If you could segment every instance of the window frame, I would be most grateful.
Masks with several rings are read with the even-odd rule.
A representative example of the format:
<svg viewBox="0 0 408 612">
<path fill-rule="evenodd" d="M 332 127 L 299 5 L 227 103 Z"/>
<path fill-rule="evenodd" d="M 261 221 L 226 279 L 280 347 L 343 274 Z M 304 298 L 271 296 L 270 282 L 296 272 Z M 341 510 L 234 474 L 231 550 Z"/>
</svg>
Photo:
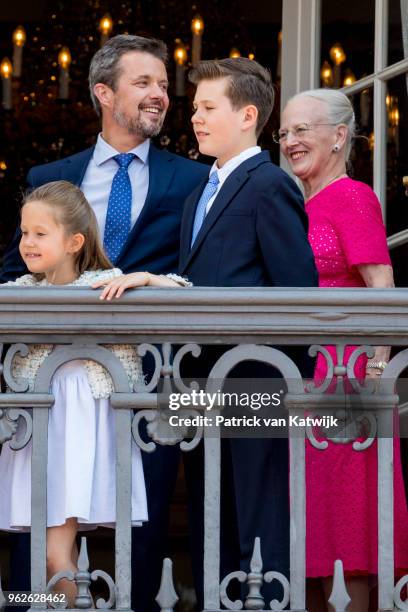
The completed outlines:
<svg viewBox="0 0 408 612">
<path fill-rule="evenodd" d="M 299 92 L 320 86 L 320 71 L 321 55 L 320 51 L 322 0 L 283 0 L 282 29 L 282 70 L 281 113 L 289 97 Z M 387 81 L 406 72 L 408 84 L 408 57 L 393 64 L 387 66 L 388 52 L 388 29 L 389 25 L 388 12 L 389 5 L 388 0 L 375 0 L 374 57 L 374 72 L 358 80 L 350 86 L 340 89 L 347 95 L 358 93 L 369 87 L 373 87 L 373 122 L 374 140 L 373 163 L 373 188 L 381 204 L 384 221 L 386 221 L 387 157 L 387 118 L 386 105 Z M 408 24 L 403 25 L 403 38 L 405 55 L 408 48 Z M 408 15 L 408 0 L 401 0 L 401 12 L 402 24 L 404 14 Z M 286 170 L 290 170 L 287 163 L 281 154 L 281 166 Z"/>
</svg>

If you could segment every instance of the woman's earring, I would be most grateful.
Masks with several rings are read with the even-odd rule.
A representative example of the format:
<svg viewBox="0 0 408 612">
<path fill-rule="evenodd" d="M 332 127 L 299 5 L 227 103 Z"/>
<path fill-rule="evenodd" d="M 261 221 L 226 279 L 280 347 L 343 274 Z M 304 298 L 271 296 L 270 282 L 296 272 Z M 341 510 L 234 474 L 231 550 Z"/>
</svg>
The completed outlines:
<svg viewBox="0 0 408 612">
<path fill-rule="evenodd" d="M 340 149 L 339 145 L 337 144 L 336 143 L 333 147 L 333 151 L 337 153 Z"/>
</svg>

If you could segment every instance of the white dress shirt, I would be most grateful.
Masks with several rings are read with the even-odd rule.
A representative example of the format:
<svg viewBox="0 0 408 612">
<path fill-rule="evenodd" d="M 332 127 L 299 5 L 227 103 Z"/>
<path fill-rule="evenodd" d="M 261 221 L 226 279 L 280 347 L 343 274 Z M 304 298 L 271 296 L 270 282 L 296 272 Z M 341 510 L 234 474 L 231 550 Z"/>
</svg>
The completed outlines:
<svg viewBox="0 0 408 612">
<path fill-rule="evenodd" d="M 109 197 L 113 179 L 119 168 L 119 164 L 112 158 L 120 152 L 116 150 L 104 140 L 101 134 L 99 134 L 92 157 L 87 168 L 81 185 L 81 189 L 94 211 L 97 219 L 100 234 L 103 240 Z M 149 185 L 149 175 L 148 158 L 150 143 L 149 139 L 128 152 L 137 155 L 128 166 L 128 172 L 132 189 L 131 228 L 134 225 L 145 203 Z"/>
<path fill-rule="evenodd" d="M 209 174 L 210 175 L 216 170 L 218 174 L 219 183 L 216 191 L 209 201 L 206 208 L 206 213 L 207 215 L 214 201 L 227 178 L 239 165 L 251 157 L 256 155 L 261 152 L 261 148 L 258 146 L 253 146 L 246 149 L 226 162 L 221 168 L 218 168 L 217 161 L 214 162 Z"/>
</svg>

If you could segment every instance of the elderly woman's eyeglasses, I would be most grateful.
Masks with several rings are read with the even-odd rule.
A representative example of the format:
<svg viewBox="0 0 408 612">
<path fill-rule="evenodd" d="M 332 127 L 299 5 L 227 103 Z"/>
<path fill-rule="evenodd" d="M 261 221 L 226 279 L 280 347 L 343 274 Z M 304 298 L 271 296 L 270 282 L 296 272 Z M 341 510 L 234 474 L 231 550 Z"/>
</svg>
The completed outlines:
<svg viewBox="0 0 408 612">
<path fill-rule="evenodd" d="M 295 139 L 301 139 L 307 137 L 308 133 L 314 129 L 319 126 L 333 126 L 337 124 L 331 123 L 319 123 L 311 124 L 303 123 L 291 129 L 281 129 L 278 131 L 273 132 L 273 139 L 275 143 L 280 144 L 284 143 L 287 139 L 290 132 L 293 135 Z"/>
</svg>

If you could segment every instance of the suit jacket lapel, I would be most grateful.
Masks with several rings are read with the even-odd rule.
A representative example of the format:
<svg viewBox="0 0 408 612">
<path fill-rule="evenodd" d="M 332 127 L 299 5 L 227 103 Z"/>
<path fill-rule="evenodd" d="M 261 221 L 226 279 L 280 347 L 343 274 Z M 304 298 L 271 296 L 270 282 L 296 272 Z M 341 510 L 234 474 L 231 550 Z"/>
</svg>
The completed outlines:
<svg viewBox="0 0 408 612">
<path fill-rule="evenodd" d="M 181 274 L 187 264 L 187 261 L 189 257 L 192 232 L 194 221 L 197 205 L 208 179 L 206 179 L 190 194 L 185 203 L 181 229 L 180 252 L 180 264 Z"/>
<path fill-rule="evenodd" d="M 197 252 L 208 233 L 223 211 L 230 203 L 242 186 L 249 178 L 247 171 L 236 173 L 232 173 L 227 179 L 223 185 L 219 193 L 216 197 L 209 211 L 197 236 L 193 246 L 189 253 L 185 262 L 184 269 L 186 268 L 191 260 Z M 190 231 L 189 236 L 191 242 L 191 235 L 192 225 L 190 225 Z M 195 210 L 196 206 L 195 205 L 193 219 L 194 221 Z"/>
<path fill-rule="evenodd" d="M 270 162 L 270 154 L 266 151 L 263 151 L 251 157 L 245 161 L 229 175 L 225 182 L 222 186 L 211 207 L 196 238 L 192 249 L 181 260 L 182 264 L 180 272 L 184 274 L 191 260 L 198 251 L 205 238 L 224 210 L 234 198 L 237 193 L 249 179 L 251 170 L 266 162 Z M 185 232 L 190 245 L 191 239 L 192 227 L 199 196 L 202 192 L 203 186 L 202 186 L 196 199 L 195 206 L 191 206 L 192 214 Z M 185 249 L 185 237 L 182 237 Z"/>
<path fill-rule="evenodd" d="M 151 214 L 156 208 L 161 200 L 163 200 L 168 190 L 175 170 L 174 161 L 172 157 L 168 155 L 166 151 L 157 150 L 151 143 L 149 151 L 149 187 L 145 203 L 137 220 L 130 232 L 122 251 L 126 250 L 128 244 L 133 242 L 140 230 L 145 224 Z"/>
<path fill-rule="evenodd" d="M 60 178 L 61 180 L 65 180 L 74 184 L 80 186 L 83 180 L 85 173 L 94 151 L 94 147 L 91 147 L 83 152 L 83 153 L 72 158 L 67 158 L 64 164 L 61 165 Z"/>
</svg>

